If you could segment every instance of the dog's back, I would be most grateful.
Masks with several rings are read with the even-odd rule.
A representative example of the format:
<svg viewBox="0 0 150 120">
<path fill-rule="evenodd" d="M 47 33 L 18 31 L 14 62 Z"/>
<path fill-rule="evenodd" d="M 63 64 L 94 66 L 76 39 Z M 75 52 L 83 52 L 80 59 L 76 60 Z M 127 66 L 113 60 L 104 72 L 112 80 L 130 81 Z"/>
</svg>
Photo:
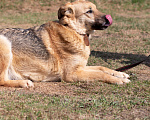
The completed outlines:
<svg viewBox="0 0 150 120">
<path fill-rule="evenodd" d="M 30 55 L 33 56 L 33 55 L 38 58 L 41 59 L 48 59 L 49 56 L 48 51 L 47 51 L 43 42 L 41 39 L 41 31 L 45 30 L 44 29 L 43 26 L 46 24 L 43 24 L 43 25 L 27 29 L 16 28 L 12 28 L 0 29 L 0 34 L 3 35 L 8 38 L 12 45 L 12 51 L 13 51 L 18 54 L 26 54 L 30 56 Z"/>
</svg>

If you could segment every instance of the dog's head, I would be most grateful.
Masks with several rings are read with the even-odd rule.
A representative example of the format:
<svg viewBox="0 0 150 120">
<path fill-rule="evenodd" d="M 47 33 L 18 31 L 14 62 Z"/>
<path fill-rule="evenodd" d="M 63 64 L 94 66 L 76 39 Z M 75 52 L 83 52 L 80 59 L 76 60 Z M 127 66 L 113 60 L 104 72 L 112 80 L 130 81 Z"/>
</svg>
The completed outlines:
<svg viewBox="0 0 150 120">
<path fill-rule="evenodd" d="M 64 25 L 68 26 L 73 29 L 80 34 L 89 34 L 94 30 L 103 30 L 105 29 L 112 24 L 112 19 L 110 15 L 106 15 L 102 13 L 97 10 L 95 5 L 92 3 L 87 1 L 81 0 L 77 1 L 71 3 L 68 3 L 61 7 L 60 8 L 58 11 L 58 18 L 60 23 Z"/>
</svg>

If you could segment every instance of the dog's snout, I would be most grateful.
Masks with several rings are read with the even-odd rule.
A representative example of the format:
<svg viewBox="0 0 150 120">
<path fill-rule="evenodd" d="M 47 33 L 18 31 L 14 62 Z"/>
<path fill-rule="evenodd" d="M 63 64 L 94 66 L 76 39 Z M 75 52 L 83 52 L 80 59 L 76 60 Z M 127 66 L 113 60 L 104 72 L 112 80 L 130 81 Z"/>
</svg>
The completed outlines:
<svg viewBox="0 0 150 120">
<path fill-rule="evenodd" d="M 95 21 L 92 26 L 92 29 L 95 30 L 103 30 L 110 26 L 111 25 L 113 21 L 111 15 L 104 15 L 99 17 L 98 15 L 95 20 Z"/>
<path fill-rule="evenodd" d="M 104 15 L 95 19 L 96 22 L 102 24 L 102 26 L 107 26 L 107 27 L 111 25 L 113 20 L 112 19 L 111 15 Z"/>
</svg>

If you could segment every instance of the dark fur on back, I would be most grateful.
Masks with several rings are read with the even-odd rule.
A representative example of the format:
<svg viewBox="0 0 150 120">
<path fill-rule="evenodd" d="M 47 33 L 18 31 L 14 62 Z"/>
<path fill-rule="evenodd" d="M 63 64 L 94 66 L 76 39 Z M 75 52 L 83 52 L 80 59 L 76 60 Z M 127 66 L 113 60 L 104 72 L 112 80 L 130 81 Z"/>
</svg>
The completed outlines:
<svg viewBox="0 0 150 120">
<path fill-rule="evenodd" d="M 49 54 L 42 40 L 41 39 L 41 31 L 45 30 L 44 27 L 45 24 L 43 24 L 43 25 L 27 29 L 16 28 L 12 28 L 0 29 L 0 34 L 5 36 L 11 41 L 12 45 L 12 52 L 15 51 L 15 53 L 20 54 L 18 53 L 22 53 L 24 54 L 28 53 L 28 55 L 33 55 L 39 59 L 43 59 L 47 60 L 49 58 Z M 20 52 L 17 52 L 18 51 Z"/>
</svg>

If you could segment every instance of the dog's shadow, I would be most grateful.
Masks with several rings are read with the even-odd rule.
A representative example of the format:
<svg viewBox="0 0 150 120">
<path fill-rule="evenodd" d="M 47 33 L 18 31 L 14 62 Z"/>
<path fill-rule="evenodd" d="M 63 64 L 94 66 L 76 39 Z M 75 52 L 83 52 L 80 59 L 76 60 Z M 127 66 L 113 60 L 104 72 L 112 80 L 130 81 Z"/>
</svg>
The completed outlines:
<svg viewBox="0 0 150 120">
<path fill-rule="evenodd" d="M 90 56 L 95 56 L 97 58 L 98 57 L 102 58 L 106 63 L 108 59 L 116 60 L 117 59 L 122 59 L 123 58 L 128 60 L 124 60 L 120 62 L 126 64 L 133 64 L 137 62 L 139 62 L 145 59 L 147 60 L 142 63 L 143 64 L 144 64 L 149 67 L 150 67 L 150 56 L 148 59 L 147 58 L 147 56 L 144 55 L 132 54 L 119 53 L 105 52 L 96 51 L 92 50 Z"/>
</svg>

